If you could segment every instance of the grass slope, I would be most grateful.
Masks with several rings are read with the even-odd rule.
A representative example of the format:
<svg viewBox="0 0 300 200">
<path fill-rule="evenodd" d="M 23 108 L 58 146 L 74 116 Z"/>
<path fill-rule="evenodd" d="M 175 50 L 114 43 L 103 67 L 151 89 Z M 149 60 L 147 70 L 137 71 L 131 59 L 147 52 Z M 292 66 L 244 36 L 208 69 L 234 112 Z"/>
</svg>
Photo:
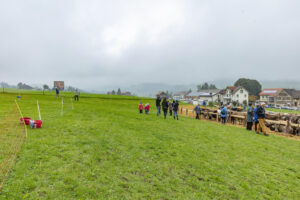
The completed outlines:
<svg viewBox="0 0 300 200">
<path fill-rule="evenodd" d="M 296 110 L 292 110 L 282 109 L 271 108 L 267 108 L 268 111 L 276 112 L 283 113 L 300 114 L 300 111 Z"/>
<path fill-rule="evenodd" d="M 141 115 L 137 113 L 138 99 L 110 99 L 106 96 L 99 98 L 81 98 L 79 103 L 75 102 L 73 112 L 69 98 L 65 98 L 64 115 L 60 117 L 60 101 L 51 96 L 24 94 L 19 102 L 24 115 L 37 117 L 36 106 L 36 98 L 39 102 L 44 124 L 42 129 L 29 129 L 27 138 L 20 152 L 14 167 L 6 183 L 0 193 L 0 199 L 152 199 L 300 199 L 300 142 L 276 136 L 265 137 L 239 128 L 222 126 L 218 124 L 181 117 L 179 121 L 169 118 L 165 120 L 161 117 L 156 117 L 154 113 L 154 101 L 149 102 L 152 110 L 150 115 Z M 16 94 L 0 94 L 0 105 L 1 113 L 5 112 L 15 99 Z"/>
</svg>

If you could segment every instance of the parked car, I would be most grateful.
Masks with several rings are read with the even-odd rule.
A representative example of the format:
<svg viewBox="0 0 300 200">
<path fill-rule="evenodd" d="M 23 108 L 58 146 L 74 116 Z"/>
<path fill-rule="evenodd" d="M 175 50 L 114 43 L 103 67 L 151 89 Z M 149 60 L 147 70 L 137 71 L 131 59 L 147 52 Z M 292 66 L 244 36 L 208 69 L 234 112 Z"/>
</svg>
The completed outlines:
<svg viewBox="0 0 300 200">
<path fill-rule="evenodd" d="M 291 107 L 291 110 L 297 110 L 299 108 L 295 107 Z"/>
</svg>

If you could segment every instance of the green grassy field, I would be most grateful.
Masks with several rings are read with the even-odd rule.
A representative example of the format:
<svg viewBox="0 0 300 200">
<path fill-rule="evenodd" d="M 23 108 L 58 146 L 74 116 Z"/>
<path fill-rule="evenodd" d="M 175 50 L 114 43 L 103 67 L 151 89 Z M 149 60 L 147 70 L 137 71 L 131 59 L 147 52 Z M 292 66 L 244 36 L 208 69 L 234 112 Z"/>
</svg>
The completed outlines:
<svg viewBox="0 0 300 200">
<path fill-rule="evenodd" d="M 45 95 L 25 93 L 18 102 L 24 115 L 37 118 L 36 102 L 38 98 L 44 126 L 40 129 L 28 129 L 28 135 L 5 185 L 0 192 L 0 199 L 178 199 L 300 199 L 300 142 L 273 135 L 266 137 L 245 130 L 240 128 L 223 126 L 218 124 L 181 117 L 178 121 L 171 118 L 155 117 L 154 100 L 143 99 L 143 103 L 150 103 L 150 115 L 139 115 L 137 109 L 139 98 L 83 94 L 79 102 L 74 102 L 74 111 L 71 105 L 70 94 L 65 94 L 64 103 L 64 115 L 61 117 L 61 101 L 54 98 L 53 93 Z M 16 98 L 16 94 L 0 94 L 0 103 L 1 115 L 7 111 Z"/>
<path fill-rule="evenodd" d="M 280 109 L 272 108 L 268 108 L 265 110 L 274 112 L 287 113 L 296 114 L 300 114 L 300 111 L 294 110 Z"/>
</svg>

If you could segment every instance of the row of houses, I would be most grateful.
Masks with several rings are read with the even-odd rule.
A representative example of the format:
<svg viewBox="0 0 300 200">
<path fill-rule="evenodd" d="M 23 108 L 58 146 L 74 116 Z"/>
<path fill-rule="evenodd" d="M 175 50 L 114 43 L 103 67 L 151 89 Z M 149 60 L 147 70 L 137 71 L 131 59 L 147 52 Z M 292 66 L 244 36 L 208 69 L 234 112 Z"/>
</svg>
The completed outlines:
<svg viewBox="0 0 300 200">
<path fill-rule="evenodd" d="M 180 100 L 185 100 L 187 99 L 196 101 L 207 102 L 222 102 L 225 104 L 229 104 L 235 102 L 238 104 L 248 104 L 249 98 L 249 93 L 245 88 L 240 86 L 238 87 L 232 86 L 230 86 L 226 88 L 221 90 L 220 89 L 202 90 L 195 92 L 189 92 L 191 93 L 185 92 L 180 92 L 176 93 L 173 95 L 173 99 Z"/>
<path fill-rule="evenodd" d="M 265 89 L 260 93 L 260 97 L 259 101 L 262 102 L 263 102 L 269 105 L 277 107 L 300 107 L 300 90 L 290 89 L 274 88 L 276 89 Z"/>
<path fill-rule="evenodd" d="M 178 92 L 173 95 L 173 99 L 178 100 L 189 100 L 211 102 L 222 102 L 225 104 L 229 104 L 234 102 L 238 104 L 248 104 L 249 100 L 249 93 L 244 87 L 238 86 L 239 87 L 233 86 L 229 86 L 226 88 L 221 90 L 219 89 L 205 90 L 201 90 L 197 92 Z M 300 90 L 290 89 L 286 89 L 280 88 L 282 89 L 264 89 L 260 94 L 260 99 L 256 101 L 260 103 L 265 103 L 268 105 L 276 107 L 300 107 Z M 162 97 L 165 95 L 162 91 L 158 94 Z"/>
</svg>

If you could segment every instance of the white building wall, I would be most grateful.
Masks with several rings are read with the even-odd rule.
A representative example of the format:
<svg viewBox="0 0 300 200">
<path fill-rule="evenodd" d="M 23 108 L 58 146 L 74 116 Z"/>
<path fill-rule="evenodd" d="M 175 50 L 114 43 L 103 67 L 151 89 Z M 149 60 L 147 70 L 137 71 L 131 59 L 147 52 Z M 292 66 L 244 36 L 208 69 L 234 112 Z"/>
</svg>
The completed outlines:
<svg viewBox="0 0 300 200">
<path fill-rule="evenodd" d="M 232 95 L 232 101 L 235 101 L 239 103 L 239 104 L 243 104 L 244 101 L 246 101 L 248 105 L 248 100 L 249 96 L 248 91 L 243 88 L 242 88 L 238 90 Z"/>
<path fill-rule="evenodd" d="M 203 102 L 204 101 L 208 102 L 213 101 L 211 97 L 199 97 L 199 101 Z"/>
<path fill-rule="evenodd" d="M 232 94 L 231 90 L 227 89 L 226 92 L 221 99 L 224 103 L 231 103 L 235 101 L 239 103 L 240 104 L 244 104 L 242 103 L 246 100 L 248 105 L 249 98 L 249 94 L 247 90 L 243 88 L 240 88 L 240 89 L 236 91 L 233 93 Z"/>
</svg>

